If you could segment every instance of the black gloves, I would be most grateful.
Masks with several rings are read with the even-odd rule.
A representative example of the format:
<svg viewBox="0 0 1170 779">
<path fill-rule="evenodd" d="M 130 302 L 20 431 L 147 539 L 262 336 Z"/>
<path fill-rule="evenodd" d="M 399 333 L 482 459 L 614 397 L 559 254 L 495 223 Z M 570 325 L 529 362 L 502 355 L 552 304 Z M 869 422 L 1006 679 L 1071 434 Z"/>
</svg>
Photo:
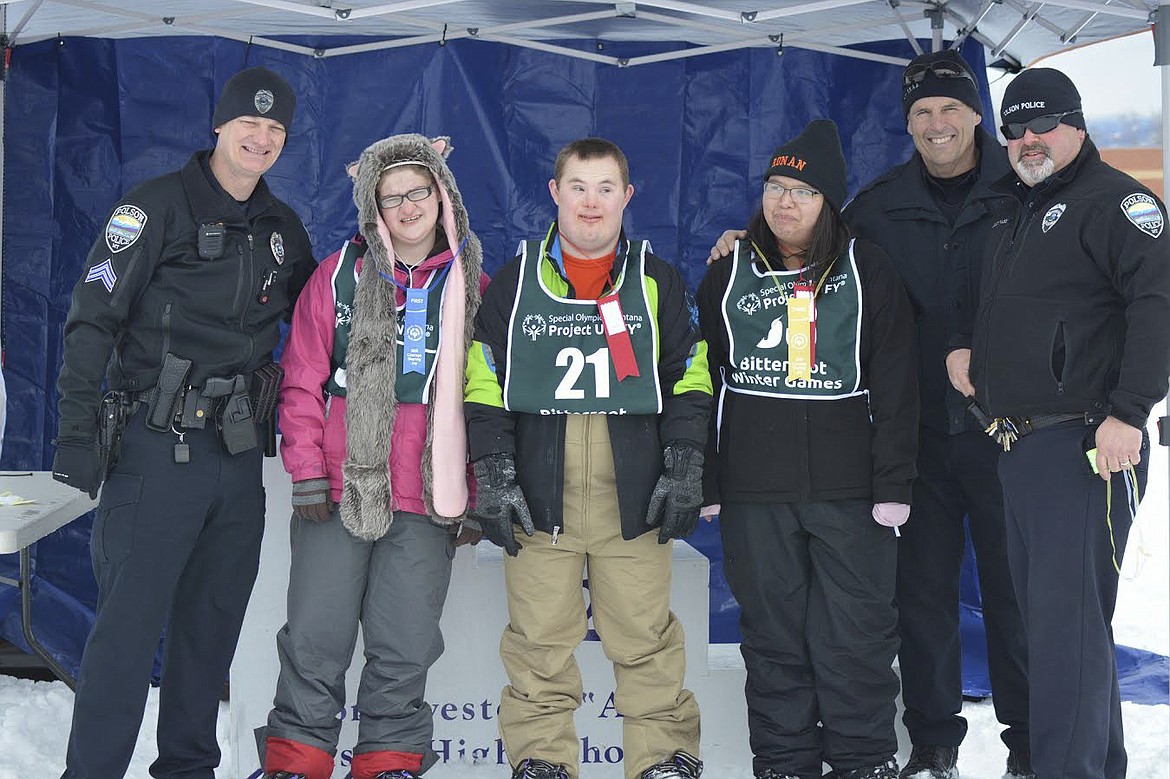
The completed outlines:
<svg viewBox="0 0 1170 779">
<path fill-rule="evenodd" d="M 484 457 L 473 464 L 477 487 L 475 508 L 472 514 L 481 525 L 483 536 L 506 551 L 510 556 L 516 556 L 522 547 L 515 539 L 513 523 L 518 522 L 527 536 L 533 536 L 535 529 L 525 498 L 517 482 L 514 460 L 511 454 L 496 453 Z"/>
<path fill-rule="evenodd" d="M 104 478 L 102 461 L 96 442 L 89 440 L 59 440 L 52 467 L 53 478 L 88 494 L 91 499 L 97 497 L 99 489 Z"/>
<path fill-rule="evenodd" d="M 659 527 L 659 543 L 664 544 L 671 539 L 685 538 L 693 532 L 697 523 L 703 496 L 702 479 L 703 454 L 697 448 L 681 443 L 671 443 L 664 448 L 664 472 L 657 481 L 650 499 L 646 524 L 651 527 Z"/>
<path fill-rule="evenodd" d="M 292 496 L 291 500 L 294 515 L 302 519 L 319 523 L 326 522 L 330 520 L 335 505 L 330 499 L 330 486 L 327 477 L 295 481 L 292 486 Z"/>
</svg>

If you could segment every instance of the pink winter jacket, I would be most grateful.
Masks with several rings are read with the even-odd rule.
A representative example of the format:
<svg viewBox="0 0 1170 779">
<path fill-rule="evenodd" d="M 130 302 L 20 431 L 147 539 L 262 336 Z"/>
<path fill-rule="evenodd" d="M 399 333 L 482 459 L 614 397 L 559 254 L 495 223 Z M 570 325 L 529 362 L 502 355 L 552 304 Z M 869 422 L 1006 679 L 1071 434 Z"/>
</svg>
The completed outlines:
<svg viewBox="0 0 1170 779">
<path fill-rule="evenodd" d="M 336 317 L 333 278 L 342 254 L 340 249 L 319 264 L 298 299 L 281 361 L 285 373 L 279 396 L 279 421 L 282 434 L 281 453 L 284 466 L 294 482 L 327 477 L 331 488 L 331 500 L 339 502 L 342 494 L 342 464 L 346 458 L 345 397 L 326 396 L 324 388 L 330 374 Z M 400 403 L 395 417 L 389 461 L 393 509 L 426 515 L 421 468 L 422 457 L 426 436 L 426 406 L 422 404 Z M 417 287 L 428 284 L 433 273 L 451 258 L 451 251 L 447 250 L 427 259 L 414 269 L 412 279 L 397 266 L 394 273 L 401 284 Z M 485 273 L 480 275 L 481 294 L 489 280 Z M 400 306 L 404 304 L 404 294 L 399 290 L 397 297 Z M 472 476 L 468 487 L 475 487 Z"/>
</svg>

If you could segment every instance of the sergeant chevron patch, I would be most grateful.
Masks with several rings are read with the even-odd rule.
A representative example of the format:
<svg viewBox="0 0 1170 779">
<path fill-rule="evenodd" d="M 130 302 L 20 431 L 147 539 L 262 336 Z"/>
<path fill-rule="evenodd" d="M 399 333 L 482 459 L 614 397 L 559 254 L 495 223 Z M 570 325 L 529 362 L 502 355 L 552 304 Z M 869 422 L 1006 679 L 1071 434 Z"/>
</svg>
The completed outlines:
<svg viewBox="0 0 1170 779">
<path fill-rule="evenodd" d="M 105 261 L 90 268 L 86 276 L 84 283 L 89 283 L 95 281 L 100 281 L 105 288 L 107 292 L 111 292 L 118 279 L 117 275 L 113 267 L 111 258 L 107 258 Z"/>
</svg>

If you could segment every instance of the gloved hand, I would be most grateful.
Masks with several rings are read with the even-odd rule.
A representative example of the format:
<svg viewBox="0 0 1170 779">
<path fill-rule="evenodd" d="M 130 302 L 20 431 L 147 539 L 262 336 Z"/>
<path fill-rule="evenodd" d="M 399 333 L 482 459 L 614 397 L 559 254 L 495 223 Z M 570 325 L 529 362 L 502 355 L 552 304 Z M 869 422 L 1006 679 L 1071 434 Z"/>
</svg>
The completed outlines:
<svg viewBox="0 0 1170 779">
<path fill-rule="evenodd" d="M 292 497 L 291 501 L 294 515 L 301 519 L 319 523 L 330 521 L 335 504 L 330 500 L 330 486 L 327 478 L 315 478 L 294 482 L 292 486 Z"/>
<path fill-rule="evenodd" d="M 905 523 L 909 516 L 911 507 L 906 504 L 890 502 L 874 504 L 872 514 L 875 521 L 883 526 L 895 528 L 899 527 Z"/>
<path fill-rule="evenodd" d="M 516 556 L 522 547 L 515 539 L 513 523 L 518 522 L 527 536 L 534 536 L 535 528 L 523 493 L 517 482 L 514 460 L 511 454 L 496 453 L 484 457 L 474 463 L 477 490 L 474 517 L 481 525 L 482 533 L 488 540 L 504 549 L 511 556 Z"/>
<path fill-rule="evenodd" d="M 450 527 L 450 532 L 453 537 L 453 543 L 456 548 L 463 545 L 470 545 L 474 546 L 478 544 L 483 535 L 482 529 L 478 521 L 471 519 L 464 519 L 463 521 Z"/>
<path fill-rule="evenodd" d="M 54 479 L 88 494 L 91 499 L 96 498 L 104 477 L 100 454 L 96 441 L 76 440 L 58 440 L 52 467 L 52 475 Z"/>
<path fill-rule="evenodd" d="M 692 533 L 696 526 L 703 497 L 702 480 L 703 453 L 687 444 L 671 443 L 664 448 L 664 471 L 656 483 L 650 499 L 646 525 L 659 528 L 659 544 L 664 544 L 671 539 L 684 538 Z"/>
</svg>

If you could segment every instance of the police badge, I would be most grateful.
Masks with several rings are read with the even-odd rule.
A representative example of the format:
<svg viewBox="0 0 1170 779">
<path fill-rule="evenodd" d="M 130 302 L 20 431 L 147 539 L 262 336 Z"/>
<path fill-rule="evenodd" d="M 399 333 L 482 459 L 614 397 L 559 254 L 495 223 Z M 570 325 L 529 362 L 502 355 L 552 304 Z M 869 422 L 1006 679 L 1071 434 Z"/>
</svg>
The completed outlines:
<svg viewBox="0 0 1170 779">
<path fill-rule="evenodd" d="M 254 105 L 260 115 L 266 114 L 274 106 L 274 95 L 270 90 L 264 89 L 259 89 L 254 96 Z"/>
<path fill-rule="evenodd" d="M 1042 232 L 1047 233 L 1058 221 L 1066 210 L 1066 204 L 1060 203 L 1055 205 L 1047 211 L 1042 220 Z"/>
<path fill-rule="evenodd" d="M 278 232 L 272 232 L 270 239 L 270 246 L 271 252 L 277 264 L 282 265 L 284 261 L 285 255 L 282 235 Z"/>
</svg>

